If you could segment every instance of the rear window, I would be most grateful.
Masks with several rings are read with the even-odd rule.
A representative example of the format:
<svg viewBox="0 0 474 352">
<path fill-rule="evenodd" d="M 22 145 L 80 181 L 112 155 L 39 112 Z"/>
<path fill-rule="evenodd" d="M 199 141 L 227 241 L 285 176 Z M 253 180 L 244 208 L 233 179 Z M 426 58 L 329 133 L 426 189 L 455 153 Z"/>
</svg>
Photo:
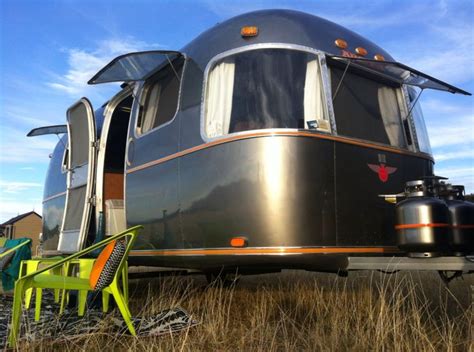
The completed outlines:
<svg viewBox="0 0 474 352">
<path fill-rule="evenodd" d="M 347 136 L 407 149 L 405 134 L 402 124 L 401 98 L 401 87 L 388 82 L 384 82 L 372 77 L 363 76 L 350 70 L 344 73 L 345 67 L 330 66 L 332 97 L 338 135 Z"/>
</svg>

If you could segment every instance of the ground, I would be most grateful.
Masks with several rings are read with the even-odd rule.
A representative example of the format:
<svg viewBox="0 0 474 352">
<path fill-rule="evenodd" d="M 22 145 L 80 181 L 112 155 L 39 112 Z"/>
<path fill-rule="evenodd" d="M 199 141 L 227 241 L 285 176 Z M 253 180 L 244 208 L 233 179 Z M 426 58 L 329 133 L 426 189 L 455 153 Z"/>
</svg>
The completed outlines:
<svg viewBox="0 0 474 352">
<path fill-rule="evenodd" d="M 19 350 L 86 350 L 90 351 L 108 349 L 122 350 L 159 351 L 185 350 L 194 351 L 251 351 L 310 350 L 337 351 L 398 350 L 403 351 L 426 350 L 442 350 L 467 351 L 473 348 L 474 307 L 471 303 L 471 287 L 474 283 L 474 274 L 456 279 L 447 288 L 436 273 L 415 272 L 386 275 L 381 273 L 364 271 L 351 273 L 346 279 L 336 275 L 295 271 L 286 271 L 282 273 L 242 277 L 236 286 L 224 287 L 217 283 L 208 285 L 203 276 L 184 276 L 131 280 L 131 311 L 135 317 L 151 317 L 166 309 L 180 307 L 188 311 L 199 324 L 177 333 L 153 336 L 132 337 L 115 325 L 112 315 L 106 316 L 98 329 L 88 332 L 69 333 L 52 338 L 37 336 L 33 340 L 22 339 Z M 2 313 L 8 312 L 8 299 L 0 298 Z"/>
</svg>

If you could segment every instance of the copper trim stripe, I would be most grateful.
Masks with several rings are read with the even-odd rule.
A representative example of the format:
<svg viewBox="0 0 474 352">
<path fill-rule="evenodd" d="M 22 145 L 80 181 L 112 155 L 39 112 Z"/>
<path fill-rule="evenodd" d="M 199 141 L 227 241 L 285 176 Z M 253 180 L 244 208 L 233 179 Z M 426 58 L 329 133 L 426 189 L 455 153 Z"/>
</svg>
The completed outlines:
<svg viewBox="0 0 474 352">
<path fill-rule="evenodd" d="M 248 139 L 257 137 L 274 136 L 296 136 L 314 138 L 334 141 L 378 150 L 419 157 L 429 160 L 434 160 L 429 156 L 424 154 L 401 150 L 396 148 L 369 143 L 355 140 L 343 137 L 328 135 L 303 132 L 279 131 L 274 131 L 270 132 L 259 132 L 233 136 L 216 140 L 190 148 L 184 150 L 159 159 L 151 161 L 135 167 L 131 168 L 126 171 L 127 174 L 142 170 L 191 153 L 218 145 L 228 143 L 234 141 Z"/>
<path fill-rule="evenodd" d="M 42 203 L 44 203 L 53 199 L 57 198 L 61 196 L 66 195 L 67 192 L 65 190 L 64 192 L 58 193 L 47 198 L 43 199 Z"/>
<path fill-rule="evenodd" d="M 418 224 L 407 224 L 397 225 L 396 224 L 395 229 L 399 230 L 402 229 L 408 229 L 421 228 L 425 227 L 436 228 L 448 227 L 451 225 L 444 223 L 422 223 Z"/>
<path fill-rule="evenodd" d="M 252 255 L 273 254 L 277 255 L 296 254 L 318 254 L 351 253 L 392 253 L 399 252 L 398 247 L 325 247 L 303 248 L 290 248 L 281 247 L 277 248 L 241 248 L 197 249 L 188 249 L 166 250 L 134 250 L 130 252 L 130 256 L 177 256 L 200 255 Z"/>
<path fill-rule="evenodd" d="M 474 224 L 466 224 L 464 225 L 453 225 L 450 227 L 457 229 L 472 229 L 474 228 Z"/>
</svg>

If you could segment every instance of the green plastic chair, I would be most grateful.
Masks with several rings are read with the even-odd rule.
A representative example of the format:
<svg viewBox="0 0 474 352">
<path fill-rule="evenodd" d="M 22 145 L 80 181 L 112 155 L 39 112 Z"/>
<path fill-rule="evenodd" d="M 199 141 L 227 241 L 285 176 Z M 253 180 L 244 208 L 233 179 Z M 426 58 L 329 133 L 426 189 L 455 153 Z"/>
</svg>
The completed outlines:
<svg viewBox="0 0 474 352">
<path fill-rule="evenodd" d="M 82 259 L 78 258 L 66 263 L 61 267 L 56 268 L 52 270 L 52 274 L 71 276 L 73 267 L 77 268 L 77 277 L 88 279 L 96 258 L 88 258 Z M 41 265 L 54 264 L 65 257 L 53 257 L 51 258 L 36 258 L 22 261 L 19 278 L 35 272 L 39 269 Z M 67 290 L 54 289 L 54 303 L 61 303 L 59 314 L 63 313 L 69 296 Z M 82 290 L 78 292 L 78 316 L 83 316 L 86 308 L 88 291 Z M 35 321 L 39 321 L 41 313 L 42 292 L 42 288 L 36 288 L 35 292 Z M 128 303 L 128 266 L 126 262 L 122 270 L 122 291 L 126 302 Z M 33 288 L 30 288 L 25 290 L 24 299 L 24 303 L 25 309 L 29 309 L 31 305 Z M 104 312 L 108 311 L 108 303 L 110 295 L 104 292 Z"/>
<path fill-rule="evenodd" d="M 15 347 L 19 332 L 23 297 L 27 289 L 32 288 L 90 291 L 94 290 L 89 283 L 89 279 L 84 278 L 50 274 L 49 272 L 56 268 L 62 267 L 74 260 L 108 244 L 113 241 L 128 237 L 128 241 L 126 247 L 125 252 L 114 275 L 113 282 L 102 290 L 104 303 L 104 309 L 107 307 L 109 294 L 113 296 L 121 314 L 131 334 L 136 337 L 136 332 L 131 319 L 131 315 L 123 293 L 120 287 L 120 277 L 127 260 L 129 252 L 132 248 L 139 230 L 144 226 L 136 226 L 126 230 L 123 232 L 108 238 L 77 253 L 60 260 L 35 272 L 22 277 L 15 282 L 12 319 L 8 341 L 10 347 Z"/>
</svg>

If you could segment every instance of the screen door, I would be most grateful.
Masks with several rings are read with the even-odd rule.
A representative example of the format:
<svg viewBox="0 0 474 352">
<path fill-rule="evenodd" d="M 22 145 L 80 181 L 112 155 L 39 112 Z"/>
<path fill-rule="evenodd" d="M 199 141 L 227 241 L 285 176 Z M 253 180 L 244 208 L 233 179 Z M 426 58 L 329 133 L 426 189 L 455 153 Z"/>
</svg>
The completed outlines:
<svg viewBox="0 0 474 352">
<path fill-rule="evenodd" d="M 85 98 L 83 98 L 67 110 L 67 128 L 69 137 L 68 146 L 69 151 L 67 165 L 67 188 L 65 208 L 63 220 L 58 246 L 58 251 L 64 253 L 73 253 L 81 250 L 84 246 L 87 236 L 92 210 L 92 201 L 94 193 L 96 144 L 96 132 L 94 115 L 91 103 Z"/>
</svg>

